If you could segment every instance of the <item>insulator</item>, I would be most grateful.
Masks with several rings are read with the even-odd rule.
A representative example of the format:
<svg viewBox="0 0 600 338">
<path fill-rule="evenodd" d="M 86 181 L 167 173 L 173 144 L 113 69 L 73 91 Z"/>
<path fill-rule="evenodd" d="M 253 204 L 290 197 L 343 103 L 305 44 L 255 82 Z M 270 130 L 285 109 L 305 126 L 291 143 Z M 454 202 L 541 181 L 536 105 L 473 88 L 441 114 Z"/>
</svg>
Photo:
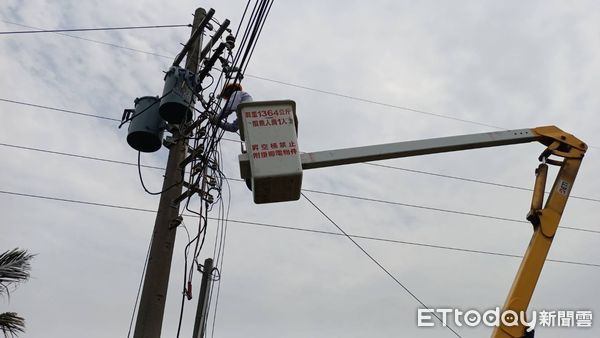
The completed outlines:
<svg viewBox="0 0 600 338">
<path fill-rule="evenodd" d="M 210 169 L 214 171 L 218 171 L 219 170 L 219 166 L 217 162 L 210 162 L 208 166 L 209 166 Z"/>
<path fill-rule="evenodd" d="M 212 187 L 215 187 L 217 183 L 215 178 L 212 176 L 207 175 L 206 177 L 205 175 L 205 179 L 208 185 Z"/>
<path fill-rule="evenodd" d="M 231 34 L 227 36 L 225 40 L 226 40 L 227 47 L 230 51 L 231 50 L 235 47 L 235 37 Z"/>
<path fill-rule="evenodd" d="M 191 170 L 192 174 L 193 177 L 203 170 L 204 164 L 202 160 L 201 161 L 194 165 Z"/>
</svg>

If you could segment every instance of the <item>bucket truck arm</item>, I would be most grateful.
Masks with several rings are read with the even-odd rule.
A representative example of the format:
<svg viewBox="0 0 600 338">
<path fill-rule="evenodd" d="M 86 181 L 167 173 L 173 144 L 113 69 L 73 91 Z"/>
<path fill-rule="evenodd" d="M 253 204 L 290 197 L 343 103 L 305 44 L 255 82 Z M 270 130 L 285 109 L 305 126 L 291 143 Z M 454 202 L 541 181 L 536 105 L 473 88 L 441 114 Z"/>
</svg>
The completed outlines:
<svg viewBox="0 0 600 338">
<path fill-rule="evenodd" d="M 307 153 L 303 153 L 295 158 L 287 158 L 280 161 L 298 161 L 289 167 L 300 169 L 289 171 L 287 176 L 279 174 L 276 161 L 270 160 L 263 162 L 263 157 L 243 152 L 239 157 L 242 177 L 252 181 L 253 188 L 265 192 L 258 197 L 255 190 L 255 200 L 258 204 L 299 199 L 302 175 L 301 170 L 388 159 L 524 143 L 537 141 L 547 146 L 539 157 L 541 163 L 536 171 L 536 178 L 531 207 L 526 219 L 532 223 L 534 231 L 531 240 L 504 305 L 504 310 L 512 310 L 518 313 L 527 310 L 555 234 L 582 160 L 588 146 L 582 141 L 554 126 L 546 126 L 537 128 L 513 130 L 430 139 Z M 494 330 L 492 338 L 531 337 L 523 325 L 509 327 L 501 326 Z M 265 143 L 276 137 L 267 137 L 268 132 L 260 128 L 252 129 L 252 120 L 244 119 L 242 128 L 246 129 L 246 148 L 252 152 L 257 146 L 248 140 L 248 135 L 256 132 L 257 136 L 251 135 L 249 139 L 263 137 Z M 559 171 L 545 205 L 543 203 L 548 164 L 559 166 Z M 253 170 L 264 172 L 270 170 L 269 174 L 261 176 L 259 181 L 254 175 Z M 295 131 L 290 126 L 288 134 L 295 136 Z M 273 129 L 274 136 L 282 129 Z M 549 157 L 552 156 L 562 158 L 560 161 Z M 286 182 L 293 181 L 295 184 L 281 184 Z"/>
</svg>

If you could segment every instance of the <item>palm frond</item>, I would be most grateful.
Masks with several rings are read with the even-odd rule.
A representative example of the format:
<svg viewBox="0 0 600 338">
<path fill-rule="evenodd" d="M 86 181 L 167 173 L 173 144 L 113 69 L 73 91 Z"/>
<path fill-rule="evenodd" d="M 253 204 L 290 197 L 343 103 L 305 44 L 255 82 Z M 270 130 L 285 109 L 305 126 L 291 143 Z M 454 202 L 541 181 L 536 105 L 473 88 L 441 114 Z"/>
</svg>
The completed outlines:
<svg viewBox="0 0 600 338">
<path fill-rule="evenodd" d="M 21 317 L 16 314 L 18 313 L 10 312 L 6 312 L 4 313 L 0 313 L 0 329 L 3 333 L 5 337 L 16 337 L 20 333 L 24 333 L 25 324 L 25 320 Z"/>
<path fill-rule="evenodd" d="M 0 284 L 4 286 L 16 283 L 20 283 L 29 279 L 31 269 L 30 260 L 36 255 L 29 254 L 27 250 L 17 248 L 3 252 L 0 256 Z M 8 290 L 6 287 L 0 288 L 0 294 L 2 294 Z"/>
</svg>

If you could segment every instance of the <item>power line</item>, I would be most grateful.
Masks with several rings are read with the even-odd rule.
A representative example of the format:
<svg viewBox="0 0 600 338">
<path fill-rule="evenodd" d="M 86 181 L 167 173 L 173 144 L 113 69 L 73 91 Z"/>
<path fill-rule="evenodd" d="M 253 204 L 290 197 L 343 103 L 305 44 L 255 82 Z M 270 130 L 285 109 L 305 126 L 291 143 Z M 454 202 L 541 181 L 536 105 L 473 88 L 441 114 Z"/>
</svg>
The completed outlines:
<svg viewBox="0 0 600 338">
<path fill-rule="evenodd" d="M 447 115 L 430 112 L 423 110 L 392 104 L 370 99 L 362 98 L 354 96 L 326 90 L 314 88 L 306 86 L 278 80 L 272 79 L 266 77 L 244 73 L 244 76 L 261 80 L 293 87 L 320 93 L 372 104 L 418 113 L 431 116 L 453 120 L 501 130 L 507 130 L 507 128 L 466 119 L 463 119 Z M 57 32 L 54 33 L 69 37 L 106 45 L 113 47 L 132 51 L 146 54 L 168 59 L 172 59 L 172 57 L 151 52 L 132 48 L 102 41 L 88 39 L 72 35 L 64 34 Z M 1 20 L 3 22 L 42 31 L 42 32 L 47 31 L 40 28 Z M 589 149 L 590 148 L 600 149 L 600 147 L 588 144 Z"/>
<path fill-rule="evenodd" d="M 10 191 L 0 190 L 1 194 L 47 200 L 100 207 L 110 208 L 140 212 L 155 213 L 157 210 L 134 207 L 130 207 L 112 204 L 100 203 L 49 196 L 44 196 L 37 194 L 20 193 Z M 474 250 L 456 247 L 436 245 L 424 243 L 396 240 L 369 236 L 355 235 L 349 235 L 354 238 L 391 243 L 402 244 L 440 249 L 477 254 L 482 254 L 514 258 L 522 258 L 523 256 L 488 251 Z M 208 219 L 220 221 L 225 221 L 240 224 L 252 225 L 261 227 L 310 233 L 335 236 L 344 236 L 340 233 L 326 231 L 265 223 L 242 220 L 230 219 L 231 218 L 224 219 L 217 217 L 208 217 Z M 595 267 L 600 267 L 600 264 L 589 263 L 552 259 L 546 259 L 549 261 L 559 263 Z M 188 217 L 197 218 L 200 216 L 192 214 L 184 214 L 183 216 Z"/>
<path fill-rule="evenodd" d="M 387 107 L 404 110 L 427 115 L 468 123 L 499 129 L 506 129 L 501 127 L 469 120 L 453 117 L 448 115 L 438 114 L 417 109 L 396 105 L 386 103 L 339 93 L 310 87 L 272 79 L 256 75 L 244 74 L 247 77 L 298 88 L 320 93 L 326 94 L 353 100 Z M 164 58 L 170 58 L 170 57 L 147 51 L 138 50 L 127 47 L 94 40 L 87 40 L 89 41 L 103 44 L 115 47 L 143 53 L 153 55 Z M 58 33 L 70 31 L 71 30 L 46 30 L 30 26 L 26 26 L 37 30 L 20 32 L 43 32 Z M 18 32 L 6 32 L 6 34 L 10 33 L 13 34 Z M 78 38 L 78 37 L 67 35 L 66 36 Z M 17 24 L 11 22 L 6 23 Z"/>
<path fill-rule="evenodd" d="M 42 105 L 35 104 L 27 102 L 20 101 L 3 98 L 0 98 L 0 101 L 10 103 L 27 106 L 59 112 L 87 117 L 95 118 L 112 121 L 121 123 L 121 120 L 119 119 L 112 118 L 98 115 L 86 113 L 70 110 Z M 242 141 L 225 138 L 220 138 L 223 140 L 239 143 Z"/>
<path fill-rule="evenodd" d="M 366 165 L 396 170 L 433 176 L 475 183 L 506 188 L 518 190 L 525 191 L 533 192 L 533 189 L 511 185 L 487 181 L 456 176 L 437 173 L 419 170 L 405 168 L 394 166 L 380 164 L 374 163 L 363 163 Z M 595 198 L 585 197 L 574 195 L 570 195 L 570 198 L 590 201 L 595 202 L 600 202 L 600 199 Z"/>
<path fill-rule="evenodd" d="M 132 51 L 145 54 L 167 59 L 171 60 L 175 57 L 163 55 L 148 51 L 137 49 L 116 44 L 98 40 L 86 38 L 80 36 L 72 35 L 58 32 L 53 34 L 55 34 L 64 36 L 85 41 L 104 45 L 116 48 Z M 7 23 L 31 29 L 42 30 L 41 28 L 6 21 L 0 20 Z"/>
<path fill-rule="evenodd" d="M 315 193 L 344 198 L 360 200 L 377 203 L 407 207 L 426 210 L 455 214 L 466 216 L 482 218 L 526 224 L 530 223 L 519 219 L 508 218 L 469 212 L 426 206 L 372 198 L 346 194 L 308 189 L 302 189 L 302 191 Z M 68 153 L 53 151 L 38 148 L 26 147 L 4 143 L 0 143 L 0 146 L 33 151 L 58 155 L 85 159 L 124 165 L 137 166 L 137 163 L 126 162 L 94 157 L 79 155 Z M 600 233 L 600 230 L 595 230 L 576 227 L 560 226 L 561 229 L 593 233 Z M 142 167 L 159 170 L 164 170 L 164 168 L 155 166 L 141 165 Z M 242 182 L 245 180 L 228 178 L 228 180 Z"/>
<path fill-rule="evenodd" d="M 28 106 L 38 108 L 54 111 L 83 116 L 90 117 L 107 120 L 112 121 L 121 122 L 121 120 L 98 115 L 91 114 L 79 112 L 71 110 L 63 109 L 59 108 L 55 108 L 47 106 L 30 103 L 2 98 L 0 98 L 0 101 L 16 104 Z"/>
<path fill-rule="evenodd" d="M 131 332 L 133 325 L 134 320 L 136 311 L 138 304 L 143 284 L 143 281 L 149 259 L 152 242 L 154 236 L 152 235 L 148 245 L 147 253 L 140 278 L 140 282 L 139 282 L 135 300 L 130 321 L 127 337 L 128 338 L 130 337 Z"/>
<path fill-rule="evenodd" d="M 404 171 L 414 173 L 416 173 L 439 177 L 476 183 L 500 187 L 532 192 L 533 189 L 522 187 L 487 181 L 474 179 L 431 172 L 381 164 L 373 163 L 364 163 L 364 165 L 374 166 L 384 168 Z M 79 115 L 121 122 L 121 120 L 85 113 L 40 105 L 19 101 L 12 100 L 8 99 L 0 98 L 0 101 L 28 106 L 66 113 Z M 570 198 L 596 202 L 600 203 L 600 199 L 596 198 L 571 195 Z M 242 141 L 236 140 L 226 138 L 222 138 L 222 140 L 239 143 Z"/>
<path fill-rule="evenodd" d="M 352 195 L 329 192 L 317 191 L 319 190 L 301 189 L 304 191 L 340 197 L 349 198 L 385 204 L 402 206 L 412 208 L 434 211 L 453 214 L 489 219 L 503 221 L 518 223 L 530 224 L 530 222 L 517 219 L 495 216 L 463 211 L 433 207 L 421 205 L 398 202 L 364 197 Z M 600 234 L 600 230 L 593 230 L 582 228 L 574 227 L 560 226 L 561 229 L 565 229 Z"/>
<path fill-rule="evenodd" d="M 357 242 L 349 235 L 331 218 L 320 208 L 310 199 L 303 193 L 301 193 L 303 197 L 327 219 L 346 237 L 360 250 L 375 264 L 385 273 L 393 280 L 403 289 L 414 299 L 425 308 L 429 309 L 429 307 L 391 273 L 377 260 L 371 255 Z M 445 326 L 457 336 L 461 337 L 457 332 L 448 325 Z M 432 312 L 433 315 L 442 323 L 444 323 L 441 318 L 438 317 L 438 315 Z"/>
<path fill-rule="evenodd" d="M 387 103 L 370 99 L 362 98 L 337 92 L 314 88 L 306 86 L 268 78 L 255 75 L 245 74 L 249 77 L 275 83 L 320 93 L 339 97 L 361 102 L 397 109 L 403 110 L 436 117 L 467 123 L 503 130 L 508 130 L 505 128 L 471 120 L 463 119 L 447 115 L 430 112 L 423 110 Z"/>
<path fill-rule="evenodd" d="M 117 164 L 135 166 L 137 166 L 137 163 L 121 161 L 114 160 L 103 158 L 87 156 L 61 152 L 37 148 L 16 145 L 4 143 L 0 143 L 0 146 L 8 147 L 17 149 L 26 150 L 45 153 L 64 156 L 84 159 L 88 160 L 92 160 Z M 153 166 L 145 165 L 139 165 L 145 168 L 161 170 L 165 170 L 165 168 Z"/>
<path fill-rule="evenodd" d="M 446 209 L 396 202 L 382 200 L 342 194 L 332 193 L 305 189 L 305 191 L 313 192 L 341 197 L 351 198 L 374 202 L 397 205 L 428 210 L 458 214 L 462 215 L 514 222 L 521 223 L 529 223 L 522 220 L 480 214 Z M 28 106 L 82 116 L 91 117 L 119 122 L 120 120 L 97 115 L 89 114 L 75 111 L 18 101 L 0 98 L 0 101 Z M 426 173 L 430 175 L 463 180 L 473 182 L 523 190 L 527 190 L 531 191 L 531 189 L 471 179 L 433 173 L 402 168 L 377 164 L 368 164 L 371 165 L 393 169 L 411 171 L 417 173 Z M 5 144 L 0 144 L 2 145 L 17 148 L 46 152 L 55 154 L 82 158 L 116 163 L 121 164 L 131 165 L 131 163 L 97 158 L 86 156 L 63 153 Z M 600 231 L 573 227 L 560 226 L 565 229 L 595 233 L 600 233 Z M 600 200 L 594 198 L 575 196 L 571 196 L 574 198 L 596 202 L 600 202 Z M 228 141 L 238 142 L 240 141 L 222 138 Z M 160 169 L 156 167 L 143 166 L 155 169 Z"/>
<path fill-rule="evenodd" d="M 78 32 L 101 31 L 128 30 L 148 29 L 165 28 L 190 27 L 192 26 L 188 24 L 184 25 L 179 24 L 177 25 L 160 25 L 138 26 L 129 26 L 111 27 L 89 28 L 83 28 L 61 29 L 41 29 L 18 31 L 0 31 L 0 35 L 28 34 L 39 33 L 48 33 L 71 32 Z M 14 24 L 14 23 L 2 20 L 0 20 L 7 23 Z"/>
<path fill-rule="evenodd" d="M 393 104 L 375 100 L 340 93 L 306 86 L 273 79 L 255 75 L 245 74 L 246 77 L 253 78 L 297 88 L 320 93 L 339 97 L 361 102 L 387 107 L 397 109 L 403 110 L 436 117 L 482 126 L 488 127 L 501 130 L 508 130 L 508 128 L 466 119 L 458 118 L 453 116 L 431 112 L 423 110 Z M 588 145 L 589 148 L 600 149 L 600 146 Z"/>
<path fill-rule="evenodd" d="M 93 202 L 62 198 L 49 196 L 45 196 L 34 194 L 13 192 L 9 191 L 0 190 L 0 193 L 3 194 L 41 199 L 79 204 L 111 208 L 134 211 L 147 212 L 156 213 L 156 210 L 134 207 L 123 206 L 103 203 L 99 203 Z"/>
<path fill-rule="evenodd" d="M 457 247 L 446 246 L 424 243 L 391 239 L 369 236 L 358 235 L 350 234 L 351 237 L 358 239 L 363 239 L 367 240 L 407 245 L 431 248 L 469 253 L 514 258 L 523 258 L 523 256 L 519 255 L 488 251 L 468 249 Z M 325 235 L 340 236 L 344 236 L 344 234 L 337 232 L 332 232 L 328 231 L 302 228 L 265 223 L 239 220 L 228 219 L 228 221 L 240 224 L 244 224 L 277 229 L 298 231 Z M 600 267 L 600 264 L 588 263 L 551 259 L 547 259 L 546 261 L 569 264 L 596 267 Z M 217 218 L 213 218 L 209 217 L 209 219 L 219 220 Z"/>
</svg>

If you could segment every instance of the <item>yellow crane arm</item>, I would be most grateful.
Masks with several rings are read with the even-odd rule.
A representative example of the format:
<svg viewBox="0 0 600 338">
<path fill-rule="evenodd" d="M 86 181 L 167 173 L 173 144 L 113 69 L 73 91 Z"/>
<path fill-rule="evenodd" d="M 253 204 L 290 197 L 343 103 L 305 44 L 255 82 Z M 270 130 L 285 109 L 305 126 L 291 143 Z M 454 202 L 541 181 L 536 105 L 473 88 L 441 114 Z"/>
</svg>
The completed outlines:
<svg viewBox="0 0 600 338">
<path fill-rule="evenodd" d="M 539 141 L 548 146 L 539 159 L 543 162 L 537 169 L 531 208 L 527 218 L 533 224 L 534 232 L 502 310 L 511 310 L 518 314 L 523 313 L 527 310 L 557 229 L 582 160 L 587 149 L 585 143 L 553 126 L 532 129 L 533 132 L 540 136 Z M 493 331 L 492 338 L 526 337 L 532 337 L 533 333 L 527 332 L 526 327 L 519 323 L 515 326 L 506 326 L 502 324 Z M 560 168 L 552 187 L 545 205 L 542 207 L 545 191 L 546 178 L 548 170 L 548 164 L 559 166 Z M 548 158 L 552 155 L 562 157 L 563 161 L 558 161 Z"/>
</svg>

